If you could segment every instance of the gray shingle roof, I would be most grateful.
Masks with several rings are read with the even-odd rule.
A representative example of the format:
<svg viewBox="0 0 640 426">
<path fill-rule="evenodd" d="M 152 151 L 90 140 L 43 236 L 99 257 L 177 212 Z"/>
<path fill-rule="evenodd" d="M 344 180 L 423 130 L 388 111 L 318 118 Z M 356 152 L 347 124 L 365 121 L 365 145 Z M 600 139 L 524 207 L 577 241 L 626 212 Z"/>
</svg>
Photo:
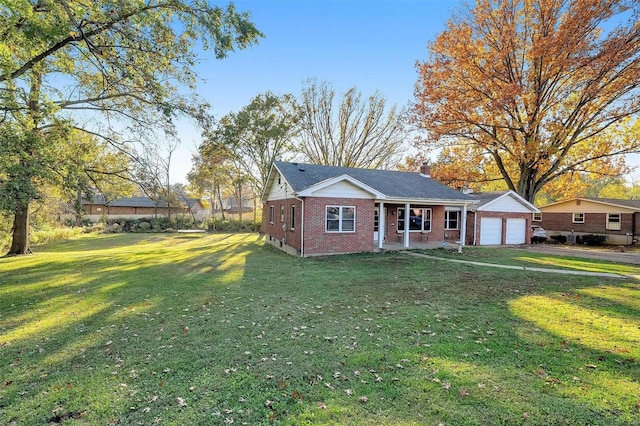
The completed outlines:
<svg viewBox="0 0 640 426">
<path fill-rule="evenodd" d="M 156 205 L 153 200 L 145 196 L 137 196 L 133 197 L 122 197 L 109 202 L 109 206 L 118 207 L 135 207 L 154 208 Z M 100 194 L 95 194 L 90 201 L 88 200 L 83 200 L 83 204 L 107 205 L 106 200 L 104 196 Z M 192 207 L 200 201 L 194 198 L 188 198 L 185 200 L 180 200 L 181 204 L 183 203 L 190 207 Z M 166 208 L 168 205 L 166 201 L 160 200 L 156 206 L 160 208 Z"/>
<path fill-rule="evenodd" d="M 347 175 L 380 192 L 393 199 L 406 200 L 416 199 L 425 200 L 459 201 L 466 202 L 473 201 L 472 198 L 433 179 L 422 176 L 418 173 L 382 170 L 352 168 L 276 161 L 274 164 L 295 192 L 298 193 L 316 184 L 338 176 Z"/>
<path fill-rule="evenodd" d="M 474 205 L 474 209 L 480 207 L 492 201 L 505 194 L 508 191 L 490 191 L 492 192 L 473 193 L 469 194 L 473 199 L 478 200 L 478 203 Z"/>
<path fill-rule="evenodd" d="M 147 207 L 151 208 L 156 207 L 154 202 L 149 197 L 139 196 L 134 197 L 124 197 L 113 200 L 108 203 L 109 206 L 118 207 Z M 94 194 L 91 201 L 86 201 L 82 204 L 88 204 L 107 205 L 106 200 L 104 196 L 100 194 Z M 158 207 L 167 207 L 167 203 L 164 201 L 160 201 L 157 206 Z"/>
</svg>

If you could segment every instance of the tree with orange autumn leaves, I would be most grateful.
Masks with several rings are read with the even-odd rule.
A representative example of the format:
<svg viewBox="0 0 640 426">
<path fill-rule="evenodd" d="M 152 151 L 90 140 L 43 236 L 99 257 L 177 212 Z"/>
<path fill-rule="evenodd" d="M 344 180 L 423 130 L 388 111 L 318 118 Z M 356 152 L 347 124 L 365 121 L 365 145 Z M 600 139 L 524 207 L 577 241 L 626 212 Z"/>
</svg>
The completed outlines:
<svg viewBox="0 0 640 426">
<path fill-rule="evenodd" d="M 498 179 L 530 201 L 545 187 L 570 185 L 581 174 L 620 175 L 628 170 L 624 160 L 625 154 L 640 152 L 640 22 L 640 3 L 636 0 L 477 0 L 474 7 L 466 6 L 447 23 L 447 28 L 429 46 L 430 58 L 417 66 L 419 73 L 413 117 L 419 126 L 427 131 L 428 139 L 421 142 L 426 149 L 442 149 L 436 170 L 441 179 L 460 184 Z"/>
</svg>

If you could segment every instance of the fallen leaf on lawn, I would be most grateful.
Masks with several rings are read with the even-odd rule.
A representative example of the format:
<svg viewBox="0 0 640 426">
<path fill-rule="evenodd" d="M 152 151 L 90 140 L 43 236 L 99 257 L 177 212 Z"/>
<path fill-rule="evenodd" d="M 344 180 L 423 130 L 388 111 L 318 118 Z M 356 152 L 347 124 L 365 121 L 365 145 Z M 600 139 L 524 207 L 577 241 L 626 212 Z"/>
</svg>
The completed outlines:
<svg viewBox="0 0 640 426">
<path fill-rule="evenodd" d="M 266 407 L 271 409 L 273 406 L 274 401 L 270 400 L 266 400 L 265 404 L 265 408 Z"/>
<path fill-rule="evenodd" d="M 323 402 L 317 402 L 316 405 L 317 408 L 322 409 L 327 409 L 327 405 Z"/>
<path fill-rule="evenodd" d="M 538 377 L 545 378 L 548 376 L 547 372 L 543 369 L 537 369 L 539 370 L 535 370 L 532 372 L 538 376 Z"/>
<path fill-rule="evenodd" d="M 559 384 L 560 382 L 560 380 L 556 378 L 552 377 L 551 377 L 547 379 L 546 384 L 548 385 L 552 385 Z"/>
<path fill-rule="evenodd" d="M 352 396 L 352 390 L 350 389 L 346 389 L 345 392 L 349 397 Z"/>
<path fill-rule="evenodd" d="M 149 407 L 145 407 L 142 411 L 143 413 L 147 413 L 150 412 L 151 408 Z"/>
<path fill-rule="evenodd" d="M 179 406 L 183 407 L 187 405 L 185 400 L 181 397 L 177 397 L 177 401 Z"/>
<path fill-rule="evenodd" d="M 467 389 L 463 388 L 460 388 L 459 393 L 461 397 L 465 397 L 469 395 L 470 395 L 470 393 Z"/>
<path fill-rule="evenodd" d="M 451 387 L 451 386 L 450 382 L 446 381 L 442 383 L 442 385 L 445 390 L 449 390 Z"/>
<path fill-rule="evenodd" d="M 592 369 L 596 369 L 597 367 L 597 366 L 592 364 L 589 364 L 585 365 L 585 368 Z"/>
<path fill-rule="evenodd" d="M 368 402 L 368 398 L 366 396 L 362 396 L 358 398 L 358 402 L 362 403 L 366 403 Z"/>
</svg>

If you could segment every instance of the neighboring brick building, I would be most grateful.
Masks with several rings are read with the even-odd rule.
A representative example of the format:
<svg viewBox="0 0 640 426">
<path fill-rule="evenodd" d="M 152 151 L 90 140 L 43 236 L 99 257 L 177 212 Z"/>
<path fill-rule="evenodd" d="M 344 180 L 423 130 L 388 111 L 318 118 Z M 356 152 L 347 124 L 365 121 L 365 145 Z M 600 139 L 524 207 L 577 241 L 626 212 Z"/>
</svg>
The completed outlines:
<svg viewBox="0 0 640 426">
<path fill-rule="evenodd" d="M 426 168 L 420 173 L 347 168 L 296 163 L 274 162 L 263 197 L 263 230 L 269 243 L 291 254 L 305 257 L 332 254 L 376 251 L 390 244 L 407 248 L 417 244 L 457 241 L 465 234 L 466 214 L 468 208 L 474 201 L 471 197 L 446 186 L 430 177 Z"/>
<path fill-rule="evenodd" d="M 640 233 L 640 200 L 605 199 L 589 198 L 574 198 L 540 207 L 541 215 L 534 218 L 534 224 L 538 224 L 545 228 L 549 236 L 558 235 L 568 236 L 568 242 L 575 242 L 575 237 L 587 234 L 605 235 L 607 239 L 605 243 L 618 245 L 637 244 Z"/>
<path fill-rule="evenodd" d="M 151 198 L 142 196 L 130 197 L 124 197 L 109 201 L 102 195 L 94 195 L 90 200 L 83 200 L 84 216 L 91 220 L 96 221 L 102 217 L 113 218 L 136 218 L 162 216 L 181 213 L 188 214 L 197 214 L 205 210 L 200 200 L 193 198 L 187 198 L 181 201 L 180 205 L 169 208 L 168 203 L 162 200 L 155 202 Z"/>
</svg>

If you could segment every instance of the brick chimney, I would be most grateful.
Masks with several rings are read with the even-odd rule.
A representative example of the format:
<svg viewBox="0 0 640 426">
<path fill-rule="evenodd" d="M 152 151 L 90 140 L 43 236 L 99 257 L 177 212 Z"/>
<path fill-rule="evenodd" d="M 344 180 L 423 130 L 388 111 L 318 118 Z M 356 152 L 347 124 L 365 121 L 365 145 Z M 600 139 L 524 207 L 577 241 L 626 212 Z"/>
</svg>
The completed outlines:
<svg viewBox="0 0 640 426">
<path fill-rule="evenodd" d="M 430 172 L 430 165 L 428 162 L 424 162 L 420 167 L 420 173 L 428 177 L 431 177 Z"/>
</svg>

